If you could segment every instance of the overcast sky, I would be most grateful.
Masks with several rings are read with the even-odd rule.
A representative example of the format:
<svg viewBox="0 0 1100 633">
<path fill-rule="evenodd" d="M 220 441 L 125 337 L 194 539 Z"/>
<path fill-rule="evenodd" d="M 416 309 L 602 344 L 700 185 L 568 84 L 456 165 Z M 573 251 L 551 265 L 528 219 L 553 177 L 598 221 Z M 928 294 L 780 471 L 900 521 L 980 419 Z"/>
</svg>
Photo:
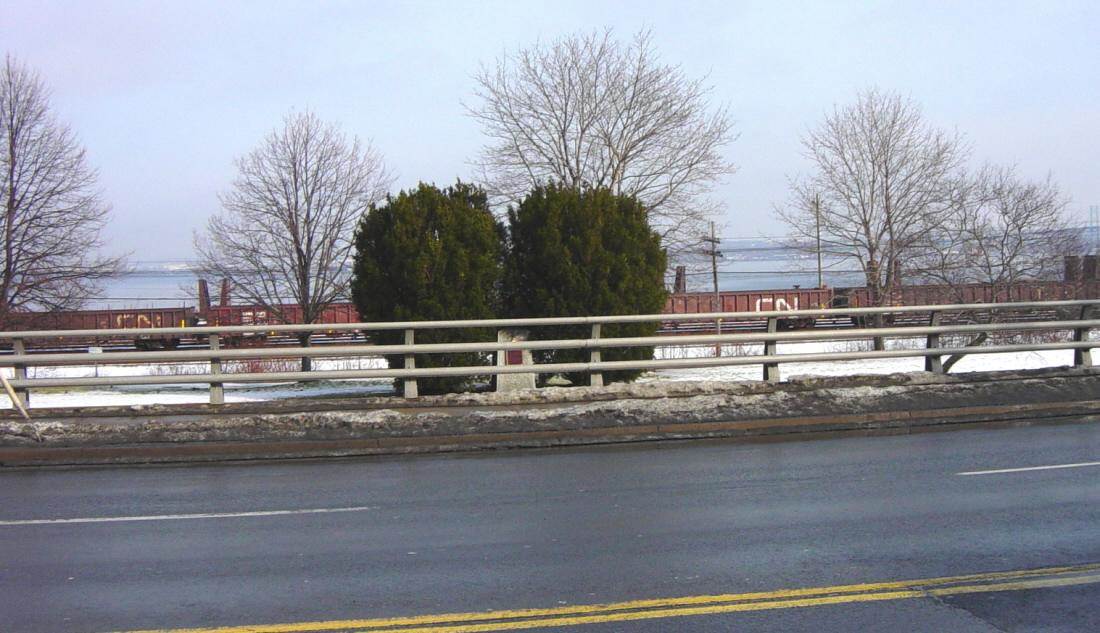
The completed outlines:
<svg viewBox="0 0 1100 633">
<path fill-rule="evenodd" d="M 835 105 L 850 101 L 858 90 L 873 86 L 913 97 L 934 125 L 963 132 L 972 146 L 974 161 L 1016 164 L 1027 177 L 1054 176 L 1082 216 L 1100 197 L 1100 2 L 836 2 L 602 2 L 598 1 L 412 2 L 57 2 L 5 0 L 0 4 L 0 48 L 36 69 L 53 91 L 53 110 L 81 137 L 115 215 L 107 237 L 112 251 L 132 252 L 135 261 L 191 258 L 191 236 L 218 207 L 217 193 L 233 178 L 233 158 L 248 151 L 292 109 L 309 108 L 378 147 L 403 188 L 422 180 L 442 184 L 473 174 L 468 162 L 483 143 L 477 125 L 463 113 L 478 65 L 538 40 L 610 26 L 623 38 L 648 27 L 663 61 L 681 65 L 689 76 L 709 75 L 715 102 L 728 103 L 741 137 L 726 150 L 738 169 L 716 192 L 726 206 L 724 235 L 749 237 L 782 233 L 771 208 L 786 199 L 787 179 L 805 169 L 798 138 Z"/>
</svg>

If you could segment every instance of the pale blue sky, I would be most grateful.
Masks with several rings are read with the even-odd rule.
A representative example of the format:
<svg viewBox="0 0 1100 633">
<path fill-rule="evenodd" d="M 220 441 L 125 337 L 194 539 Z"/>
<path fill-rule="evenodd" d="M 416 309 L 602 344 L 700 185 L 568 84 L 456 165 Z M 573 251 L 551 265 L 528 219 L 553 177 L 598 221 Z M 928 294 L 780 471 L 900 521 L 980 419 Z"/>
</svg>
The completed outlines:
<svg viewBox="0 0 1100 633">
<path fill-rule="evenodd" d="M 422 180 L 443 184 L 472 175 L 468 163 L 483 142 L 476 124 L 465 116 L 461 101 L 470 98 L 473 71 L 503 52 L 568 33 L 610 26 L 623 38 L 648 27 L 665 62 L 681 64 L 690 75 L 709 75 L 715 101 L 729 103 L 740 137 L 727 151 L 740 170 L 716 191 L 727 207 L 726 236 L 755 236 L 781 233 L 771 208 L 785 199 L 787 178 L 805 169 L 798 138 L 829 109 L 869 85 L 900 92 L 921 103 L 930 122 L 966 134 L 976 162 L 1014 163 L 1030 178 L 1052 173 L 1081 213 L 1100 198 L 1100 2 L 601 2 L 596 0 L 540 2 L 56 2 L 5 0 L 0 6 L 0 48 L 36 68 L 53 90 L 54 112 L 79 133 L 115 213 L 107 238 L 113 251 L 132 251 L 136 260 L 185 259 L 191 255 L 191 235 L 218 206 L 217 195 L 233 176 L 232 158 L 248 151 L 292 108 L 310 108 L 377 146 L 403 188 Z"/>
</svg>

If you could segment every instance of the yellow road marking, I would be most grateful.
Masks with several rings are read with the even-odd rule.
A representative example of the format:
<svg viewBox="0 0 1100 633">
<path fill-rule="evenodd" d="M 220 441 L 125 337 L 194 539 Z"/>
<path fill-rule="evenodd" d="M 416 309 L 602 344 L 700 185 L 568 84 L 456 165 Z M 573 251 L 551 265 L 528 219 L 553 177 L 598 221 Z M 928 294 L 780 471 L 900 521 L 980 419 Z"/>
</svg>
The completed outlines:
<svg viewBox="0 0 1100 633">
<path fill-rule="evenodd" d="M 742 603 L 685 608 L 626 612 L 597 615 L 538 619 L 521 621 L 449 626 L 435 626 L 411 628 L 381 628 L 356 629 L 356 633 L 367 633 L 388 631 L 406 633 L 479 633 L 537 628 L 550 628 L 580 625 L 717 614 L 820 606 L 840 604 L 907 599 L 938 595 L 1004 591 L 1098 583 L 1100 575 L 1051 580 L 1032 580 L 1013 583 L 979 585 L 959 587 L 948 590 L 925 591 L 914 590 L 826 596 L 813 598 Z"/>
<path fill-rule="evenodd" d="M 330 631 L 400 631 L 404 633 L 473 633 L 626 621 L 864 602 L 1088 584 L 1100 582 L 1100 569 L 1099 564 L 1091 564 L 921 579 L 745 593 L 691 596 L 548 608 L 441 614 L 409 617 L 340 620 L 201 628 L 144 630 L 128 633 L 300 633 Z"/>
</svg>

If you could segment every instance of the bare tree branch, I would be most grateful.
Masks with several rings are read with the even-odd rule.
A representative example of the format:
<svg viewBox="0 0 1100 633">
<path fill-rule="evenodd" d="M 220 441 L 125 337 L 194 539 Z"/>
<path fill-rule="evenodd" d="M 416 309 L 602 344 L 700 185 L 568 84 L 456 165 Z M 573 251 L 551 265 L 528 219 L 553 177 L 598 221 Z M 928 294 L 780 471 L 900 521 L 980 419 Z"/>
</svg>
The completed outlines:
<svg viewBox="0 0 1100 633">
<path fill-rule="evenodd" d="M 369 206 L 382 199 L 392 181 L 379 154 L 368 144 L 364 148 L 355 138 L 349 141 L 337 126 L 323 122 L 311 112 L 286 116 L 283 129 L 272 131 L 256 149 L 236 161 L 238 174 L 230 190 L 221 196 L 222 214 L 210 218 L 205 236 L 196 235 L 195 246 L 200 258 L 200 269 L 210 276 L 230 279 L 234 299 L 263 307 L 282 320 L 292 320 L 285 307 L 296 306 L 304 323 L 316 322 L 331 302 L 349 299 L 350 262 L 355 224 Z"/>
<path fill-rule="evenodd" d="M 927 126 L 917 105 L 899 96 L 872 90 L 861 93 L 852 105 L 834 109 L 819 126 L 802 139 L 807 157 L 813 162 L 817 173 L 792 183 L 792 205 L 777 210 L 799 244 L 814 243 L 817 218 L 813 200 L 820 200 L 821 245 L 825 256 L 860 267 L 876 304 L 887 304 L 910 272 L 913 257 L 926 246 L 930 232 L 943 225 L 956 192 L 954 176 L 968 152 L 960 137 Z"/>
<path fill-rule="evenodd" d="M 671 255 L 696 247 L 718 205 L 707 197 L 715 183 L 734 171 L 721 150 L 736 137 L 726 106 L 711 110 L 708 103 L 709 89 L 701 80 L 688 79 L 680 68 L 659 63 L 648 32 L 642 32 L 626 45 L 614 39 L 610 30 L 564 38 L 505 56 L 476 74 L 478 105 L 466 108 L 490 139 L 477 161 L 488 190 L 498 204 L 516 203 L 534 187 L 551 181 L 574 187 L 608 187 L 618 194 L 635 195 L 648 209 L 651 223 Z"/>
<path fill-rule="evenodd" d="M 922 280 L 951 287 L 960 301 L 964 287 L 978 283 L 991 287 L 994 298 L 1021 281 L 1056 279 L 1061 272 L 1064 255 L 1079 252 L 1082 247 L 1080 233 L 1071 228 L 1065 212 L 1068 201 L 1049 176 L 1043 181 L 1031 182 L 1021 179 L 1013 168 L 986 166 L 973 175 L 959 177 L 950 211 L 943 222 L 931 233 L 928 243 L 914 263 Z"/>
<path fill-rule="evenodd" d="M 0 196 L 3 214 L 0 218 L 0 326 L 11 322 L 18 312 L 43 309 L 52 311 L 78 309 L 99 290 L 99 280 L 119 272 L 122 258 L 97 255 L 102 245 L 101 233 L 111 211 L 96 189 L 97 173 L 87 165 L 84 150 L 68 127 L 56 121 L 49 111 L 49 94 L 38 75 L 8 55 L 0 69 Z"/>
<path fill-rule="evenodd" d="M 974 174 L 959 176 L 950 210 L 943 223 L 930 232 L 929 241 L 913 263 L 921 281 L 940 285 L 948 289 L 955 303 L 965 303 L 973 300 L 965 293 L 976 285 L 988 288 L 993 301 L 1011 301 L 1011 288 L 1020 282 L 1057 279 L 1062 267 L 1064 255 L 1079 252 L 1083 246 L 1080 233 L 1071 227 L 1065 212 L 1068 202 L 1049 176 L 1043 181 L 1029 182 L 1018 177 L 1014 168 L 986 166 Z M 997 322 L 1000 313 L 992 311 L 959 315 L 973 322 Z M 979 333 L 964 346 L 976 346 L 995 336 L 988 333 Z M 943 370 L 948 371 L 961 357 L 955 355 L 944 361 Z"/>
</svg>

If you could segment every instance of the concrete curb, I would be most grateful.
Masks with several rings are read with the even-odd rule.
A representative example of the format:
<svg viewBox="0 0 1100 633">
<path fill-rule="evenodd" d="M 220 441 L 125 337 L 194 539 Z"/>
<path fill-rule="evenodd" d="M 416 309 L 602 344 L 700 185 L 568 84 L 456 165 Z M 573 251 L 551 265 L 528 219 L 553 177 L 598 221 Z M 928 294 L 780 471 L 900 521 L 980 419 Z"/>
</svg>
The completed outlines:
<svg viewBox="0 0 1100 633">
<path fill-rule="evenodd" d="M 993 426 L 1020 426 L 1100 420 L 1100 371 L 1053 372 L 1045 370 L 980 376 L 975 380 L 933 380 L 874 377 L 863 381 L 816 379 L 800 386 L 735 386 L 722 391 L 679 390 L 676 395 L 659 398 L 637 391 L 619 401 L 560 402 L 481 406 L 462 405 L 342 411 L 308 411 L 309 402 L 296 403 L 305 411 L 256 414 L 134 417 L 116 420 L 76 416 L 26 423 L 0 420 L 0 466 L 76 465 L 330 457 L 544 447 L 660 440 L 722 438 L 738 441 L 777 441 L 849 435 L 886 435 Z"/>
<path fill-rule="evenodd" d="M 998 428 L 1100 421 L 1100 400 L 1025 408 L 1011 407 L 977 407 L 937 411 L 937 418 L 915 416 L 910 412 L 700 423 L 501 433 L 487 433 L 443 436 L 301 441 L 235 442 L 32 448 L 0 448 L 0 467 L 102 465 L 347 457 L 569 446 L 668 440 L 726 439 L 752 442 L 818 439 L 850 435 L 861 436 L 891 435 L 979 428 Z"/>
</svg>

